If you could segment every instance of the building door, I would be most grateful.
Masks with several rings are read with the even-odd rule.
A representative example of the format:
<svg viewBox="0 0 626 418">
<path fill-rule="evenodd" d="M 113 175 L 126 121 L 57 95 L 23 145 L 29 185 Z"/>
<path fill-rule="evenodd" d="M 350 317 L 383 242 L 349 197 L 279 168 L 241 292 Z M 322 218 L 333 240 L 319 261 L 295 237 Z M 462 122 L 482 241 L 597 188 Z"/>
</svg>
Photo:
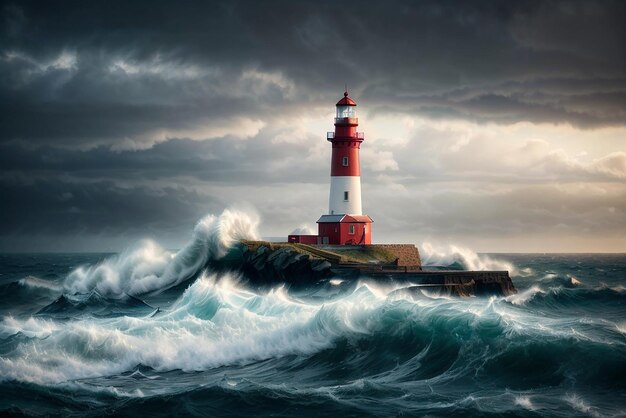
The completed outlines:
<svg viewBox="0 0 626 418">
<path fill-rule="evenodd" d="M 329 244 L 329 237 L 327 236 L 323 237 L 322 238 L 322 244 Z"/>
</svg>

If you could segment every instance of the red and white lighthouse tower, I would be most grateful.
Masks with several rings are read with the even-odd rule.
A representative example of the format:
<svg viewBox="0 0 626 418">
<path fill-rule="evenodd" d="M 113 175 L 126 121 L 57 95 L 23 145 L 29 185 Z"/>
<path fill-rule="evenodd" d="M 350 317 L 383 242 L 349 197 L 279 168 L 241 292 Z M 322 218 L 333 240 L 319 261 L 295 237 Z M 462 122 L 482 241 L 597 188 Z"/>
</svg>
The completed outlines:
<svg viewBox="0 0 626 418">
<path fill-rule="evenodd" d="M 357 132 L 358 120 L 356 116 L 356 102 L 348 96 L 347 90 L 343 98 L 336 103 L 335 131 L 327 133 L 327 139 L 332 145 L 331 168 L 331 176 L 328 215 L 324 215 L 317 221 L 319 240 L 321 244 L 371 244 L 371 227 L 372 219 L 362 213 L 359 149 L 364 139 L 363 132 Z"/>
<path fill-rule="evenodd" d="M 335 132 L 327 132 L 327 139 L 332 145 L 330 194 L 329 201 L 329 214 L 341 214 L 362 215 L 359 151 L 364 138 L 364 134 L 356 131 L 358 120 L 356 116 L 356 104 L 345 91 L 343 98 L 336 105 Z"/>
<path fill-rule="evenodd" d="M 308 235 L 292 234 L 288 236 L 288 241 L 294 243 L 313 244 L 348 245 L 358 245 L 371 244 L 371 227 L 373 220 L 368 216 L 362 214 L 359 149 L 364 139 L 363 132 L 357 132 L 358 120 L 356 116 L 356 102 L 348 96 L 347 90 L 343 98 L 336 104 L 335 131 L 327 133 L 327 139 L 332 145 L 331 168 L 331 176 L 328 214 L 322 215 L 318 221 L 318 235 Z"/>
</svg>

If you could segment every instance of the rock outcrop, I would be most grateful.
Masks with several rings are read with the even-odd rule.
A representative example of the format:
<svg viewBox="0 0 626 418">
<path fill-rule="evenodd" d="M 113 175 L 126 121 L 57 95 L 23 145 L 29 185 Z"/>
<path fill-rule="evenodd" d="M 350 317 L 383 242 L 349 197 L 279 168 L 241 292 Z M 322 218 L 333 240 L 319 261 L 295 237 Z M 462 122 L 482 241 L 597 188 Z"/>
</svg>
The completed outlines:
<svg viewBox="0 0 626 418">
<path fill-rule="evenodd" d="M 323 258 L 325 250 L 313 251 L 307 246 L 280 243 L 244 242 L 235 248 L 218 264 L 226 269 L 240 271 L 245 279 L 255 286 L 274 285 L 280 283 L 306 286 L 313 285 L 323 280 L 338 278 L 349 280 L 367 279 L 379 282 L 411 283 L 417 289 L 424 289 L 430 292 L 454 296 L 510 295 L 517 292 L 507 271 L 473 271 L 453 270 L 425 271 L 403 267 L 398 263 L 388 264 L 360 264 L 352 262 L 342 262 L 345 256 L 339 256 L 335 253 L 328 253 L 333 256 L 331 261 Z M 415 253 L 406 246 L 390 246 L 392 252 L 399 249 L 409 251 L 405 256 L 405 261 L 419 255 L 416 248 Z"/>
<path fill-rule="evenodd" d="M 249 251 L 244 253 L 244 260 L 242 271 L 251 279 L 260 279 L 264 282 L 269 283 L 277 282 L 292 283 L 314 282 L 332 275 L 330 271 L 331 264 L 328 261 L 320 259 L 313 259 L 308 255 L 299 253 L 289 248 L 283 248 L 273 251 L 266 247 L 260 246 L 255 252 Z"/>
</svg>

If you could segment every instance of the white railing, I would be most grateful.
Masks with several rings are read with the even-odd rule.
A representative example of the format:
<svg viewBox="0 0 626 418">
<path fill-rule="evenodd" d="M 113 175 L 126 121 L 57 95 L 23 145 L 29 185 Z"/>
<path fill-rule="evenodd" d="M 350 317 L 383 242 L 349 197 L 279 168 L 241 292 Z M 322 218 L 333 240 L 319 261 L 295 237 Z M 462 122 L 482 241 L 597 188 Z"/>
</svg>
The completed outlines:
<svg viewBox="0 0 626 418">
<path fill-rule="evenodd" d="M 356 132 L 354 136 L 352 138 L 360 139 L 364 139 L 364 132 Z M 335 132 L 327 132 L 327 140 L 330 140 L 328 141 L 335 139 Z M 348 138 L 350 137 L 345 137 Z"/>
</svg>

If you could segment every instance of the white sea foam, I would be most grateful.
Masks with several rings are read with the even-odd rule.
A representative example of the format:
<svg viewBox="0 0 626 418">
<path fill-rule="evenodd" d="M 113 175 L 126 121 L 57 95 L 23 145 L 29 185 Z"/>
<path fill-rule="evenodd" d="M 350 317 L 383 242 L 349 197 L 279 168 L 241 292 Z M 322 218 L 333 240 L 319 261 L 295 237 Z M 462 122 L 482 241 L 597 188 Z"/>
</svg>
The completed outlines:
<svg viewBox="0 0 626 418">
<path fill-rule="evenodd" d="M 523 305 L 529 300 L 533 298 L 536 294 L 541 293 L 545 293 L 545 291 L 538 286 L 535 285 L 521 292 L 505 297 L 505 300 L 512 303 L 516 305 Z"/>
<path fill-rule="evenodd" d="M 626 290 L 626 286 L 622 285 L 619 285 L 611 287 L 612 290 L 619 293 L 624 293 Z"/>
<path fill-rule="evenodd" d="M 375 334 L 390 309 L 404 309 L 402 316 L 410 315 L 417 321 L 445 321 L 468 320 L 468 313 L 473 316 L 468 325 L 486 322 L 506 327 L 506 333 L 554 335 L 563 327 L 553 320 L 523 315 L 494 296 L 486 305 L 483 299 L 447 299 L 410 298 L 402 287 L 360 283 L 352 293 L 325 303 L 304 303 L 291 297 L 282 286 L 261 295 L 239 287 L 236 276 L 224 275 L 219 277 L 202 275 L 166 310 L 152 316 L 104 318 L 84 317 L 69 321 L 38 318 L 5 318 L 0 324 L 0 335 L 6 336 L 20 333 L 33 338 L 22 342 L 10 353 L 0 358 L 0 380 L 13 380 L 43 384 L 55 384 L 79 379 L 113 375 L 134 369 L 139 364 L 154 368 L 157 373 L 171 370 L 198 371 L 292 355 L 307 356 L 333 347 L 338 338 Z"/>
<path fill-rule="evenodd" d="M 591 406 L 577 394 L 571 394 L 564 397 L 564 400 L 569 403 L 572 408 L 589 416 L 598 417 L 602 416 L 597 410 L 597 409 Z"/>
<path fill-rule="evenodd" d="M 26 319 L 6 318 L 0 324 L 0 335 L 13 335 L 19 333 L 38 338 L 22 342 L 11 354 L 0 358 L 0 380 L 14 380 L 44 384 L 53 384 L 87 378 L 116 374 L 133 369 L 138 363 L 154 368 L 157 372 L 179 369 L 185 371 L 205 370 L 226 365 L 245 364 L 255 361 L 295 354 L 308 355 L 333 346 L 338 336 L 371 334 L 376 327 L 393 290 L 369 284 L 360 284 L 354 292 L 342 298 L 322 304 L 306 303 L 293 299 L 282 286 L 262 295 L 238 287 L 237 278 L 227 275 L 218 277 L 202 275 L 174 303 L 170 309 L 153 316 L 105 318 L 84 317 L 68 322 L 34 317 Z"/>
<path fill-rule="evenodd" d="M 51 281 L 47 280 L 43 280 L 39 278 L 32 276 L 28 276 L 18 281 L 19 285 L 29 288 L 40 289 L 45 289 L 53 291 L 61 291 L 63 287 Z"/>
<path fill-rule="evenodd" d="M 401 323 L 416 321 L 427 328 L 429 321 L 436 321 L 438 329 L 448 321 L 463 327 L 504 327 L 503 332 L 510 334 L 563 336 L 571 339 L 570 326 L 563 326 L 562 320 L 523 313 L 500 298 L 491 298 L 487 304 L 482 298 L 448 299 L 412 298 L 405 289 L 408 285 L 381 285 L 361 281 L 351 293 L 324 303 L 299 301 L 290 296 L 282 286 L 262 294 L 240 288 L 237 277 L 229 275 L 216 276 L 203 274 L 167 309 L 150 316 L 105 318 L 85 316 L 68 322 L 38 317 L 25 319 L 7 317 L 0 324 L 0 336 L 8 336 L 20 333 L 28 337 L 0 359 L 0 379 L 45 384 L 73 382 L 79 379 L 113 375 L 133 370 L 140 364 L 153 368 L 157 373 L 170 370 L 199 371 L 294 355 L 307 356 L 333 347 L 337 341 L 375 334 L 391 320 Z M 142 396 L 130 392 L 124 396 Z"/>
<path fill-rule="evenodd" d="M 257 239 L 258 216 L 240 211 L 227 209 L 219 216 L 209 215 L 200 220 L 195 226 L 191 240 L 185 247 L 175 254 L 165 250 L 153 241 L 145 240 L 116 256 L 107 259 L 95 266 L 81 267 L 70 273 L 64 283 L 65 293 L 85 293 L 95 290 L 108 297 L 118 297 L 126 294 L 137 295 L 164 290 L 192 277 L 202 269 L 208 260 L 221 258 L 234 243 L 241 239 Z"/>
<path fill-rule="evenodd" d="M 531 411 L 536 409 L 528 396 L 518 396 L 516 397 L 515 398 L 515 404 L 521 406 L 526 409 L 531 410 Z"/>
<path fill-rule="evenodd" d="M 469 270 L 507 270 L 512 275 L 517 275 L 517 270 L 513 264 L 502 260 L 498 260 L 485 255 L 480 255 L 470 249 L 454 245 L 440 246 L 436 246 L 427 242 L 425 242 L 420 245 L 422 263 L 427 266 L 448 266 L 455 263 L 459 263 Z"/>
<path fill-rule="evenodd" d="M 306 224 L 304 224 L 299 227 L 294 229 L 290 234 L 291 235 L 314 235 L 316 234 L 312 227 Z"/>
<path fill-rule="evenodd" d="M 5 337 L 16 334 L 20 332 L 28 337 L 45 338 L 49 337 L 54 332 L 59 330 L 62 326 L 57 324 L 53 320 L 37 319 L 30 317 L 25 320 L 19 320 L 12 317 L 5 317 L 0 328 L 0 336 Z"/>
<path fill-rule="evenodd" d="M 182 294 L 170 311 L 151 317 L 85 318 L 63 323 L 41 318 L 30 318 L 26 320 L 7 318 L 0 325 L 0 334 L 15 334 L 19 332 L 41 338 L 20 344 L 10 356 L 0 358 L 0 375 L 3 380 L 8 379 L 45 384 L 120 373 L 142 363 L 159 371 L 179 369 L 187 371 L 204 370 L 224 365 L 243 364 L 253 361 L 293 354 L 307 355 L 332 346 L 336 336 L 346 332 L 368 332 L 371 325 L 369 312 L 381 302 L 365 289 L 337 304 L 308 305 L 292 300 L 281 287 L 261 296 L 236 287 L 236 278 L 217 279 L 203 276 Z"/>
<path fill-rule="evenodd" d="M 529 267 L 526 267 L 518 270 L 518 275 L 522 277 L 526 277 L 534 275 L 534 271 L 533 269 Z"/>
</svg>

